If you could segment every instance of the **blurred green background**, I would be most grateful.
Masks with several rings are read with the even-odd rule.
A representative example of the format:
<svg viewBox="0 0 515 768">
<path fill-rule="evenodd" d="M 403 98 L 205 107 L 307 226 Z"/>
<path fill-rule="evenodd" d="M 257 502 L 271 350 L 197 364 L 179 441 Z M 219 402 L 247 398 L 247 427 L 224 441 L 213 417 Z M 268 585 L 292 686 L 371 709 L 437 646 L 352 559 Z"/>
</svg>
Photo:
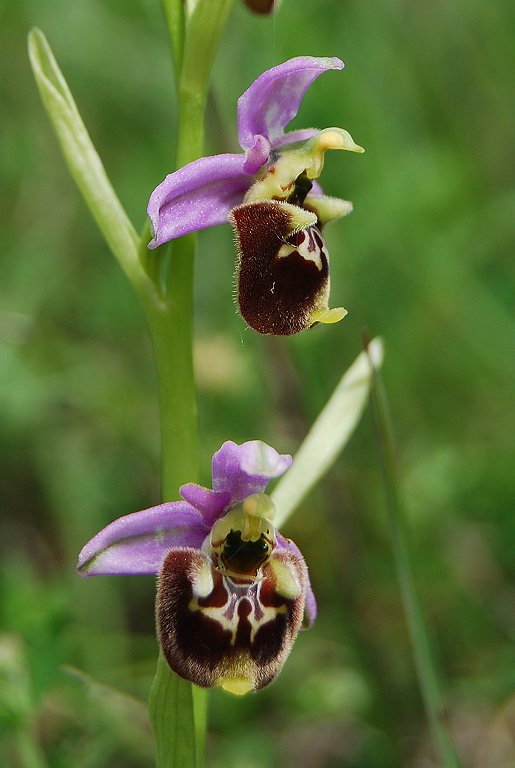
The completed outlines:
<svg viewBox="0 0 515 768">
<path fill-rule="evenodd" d="M 398 441 L 402 490 L 408 513 L 417 580 L 444 680 L 452 729 L 466 767 L 497 768 L 515 765 L 515 620 L 514 323 L 513 311 L 515 223 L 514 144 L 515 5 L 511 1 L 285 0 L 276 18 L 254 16 L 237 0 L 214 68 L 207 122 L 207 152 L 236 151 L 235 100 L 261 71 L 297 54 L 338 55 L 347 62 L 345 73 L 326 73 L 308 93 L 293 126 L 344 126 L 367 151 L 364 156 L 332 153 L 322 177 L 327 192 L 354 201 L 352 216 L 326 230 L 332 261 L 332 304 L 350 309 L 344 322 L 284 340 L 257 337 L 237 317 L 232 299 L 234 253 L 229 226 L 201 234 L 197 274 L 197 360 L 204 483 L 209 483 L 209 458 L 223 440 L 262 439 L 293 453 L 346 367 L 361 349 L 362 328 L 383 336 L 386 350 L 384 377 Z M 168 45 L 159 0 L 23 0 L 0 3 L 1 194 L 0 435 L 1 463 L 0 560 L 0 764 L 12 768 L 142 768 L 152 765 L 152 745 L 144 707 L 156 658 L 153 618 L 154 583 L 152 578 L 82 580 L 73 573 L 77 553 L 90 536 L 115 517 L 157 503 L 160 497 L 157 397 L 151 349 L 141 308 L 94 226 L 69 177 L 32 80 L 26 54 L 27 29 L 37 24 L 47 35 L 119 195 L 137 228 L 143 225 L 148 194 L 173 166 L 176 113 Z M 344 454 L 286 529 L 306 554 L 321 612 L 315 629 L 301 635 L 281 677 L 267 691 L 241 700 L 215 690 L 210 699 L 209 767 L 215 768 L 372 768 L 436 766 L 417 686 L 396 582 L 371 418 L 368 411 Z"/>
</svg>

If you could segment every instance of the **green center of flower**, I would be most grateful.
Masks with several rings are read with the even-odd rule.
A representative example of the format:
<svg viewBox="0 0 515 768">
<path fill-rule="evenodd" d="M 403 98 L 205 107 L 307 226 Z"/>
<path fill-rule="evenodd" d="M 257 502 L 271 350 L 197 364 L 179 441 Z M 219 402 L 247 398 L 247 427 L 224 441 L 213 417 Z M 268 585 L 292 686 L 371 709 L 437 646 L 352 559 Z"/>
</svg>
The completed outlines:
<svg viewBox="0 0 515 768">
<path fill-rule="evenodd" d="M 244 575 L 251 575 L 255 574 L 260 566 L 265 562 L 269 555 L 271 550 L 271 545 L 263 532 L 257 541 L 243 541 L 241 535 L 241 531 L 237 531 L 231 530 L 225 539 L 221 556 L 221 561 L 228 572 L 233 572 Z"/>
<path fill-rule="evenodd" d="M 228 512 L 225 516 L 216 522 L 211 533 L 211 549 L 220 571 L 230 576 L 247 579 L 255 580 L 261 567 L 269 558 L 276 544 L 275 530 L 269 519 L 275 510 L 269 497 L 264 494 L 254 494 Z"/>
<path fill-rule="evenodd" d="M 364 151 L 362 147 L 356 144 L 348 132 L 339 128 L 327 128 L 319 132 L 311 138 L 305 141 L 292 144 L 279 148 L 277 155 L 273 154 L 272 160 L 249 190 L 244 199 L 245 204 L 257 201 L 268 200 L 288 200 L 293 193 L 296 180 L 303 175 L 308 179 L 314 179 L 319 177 L 323 169 L 325 152 L 329 150 L 347 150 L 360 153 Z"/>
</svg>

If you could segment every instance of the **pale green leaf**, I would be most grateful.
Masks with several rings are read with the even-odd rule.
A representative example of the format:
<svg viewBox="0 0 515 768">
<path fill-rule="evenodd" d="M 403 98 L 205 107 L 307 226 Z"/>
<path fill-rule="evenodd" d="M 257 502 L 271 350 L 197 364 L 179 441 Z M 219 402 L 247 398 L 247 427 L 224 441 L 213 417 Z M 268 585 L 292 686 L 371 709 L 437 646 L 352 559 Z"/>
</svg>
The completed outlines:
<svg viewBox="0 0 515 768">
<path fill-rule="evenodd" d="M 279 482 L 271 495 L 277 511 L 273 523 L 279 528 L 291 514 L 310 490 L 328 470 L 349 440 L 358 422 L 366 404 L 371 385 L 372 375 L 369 357 L 375 367 L 380 367 L 383 357 L 383 349 L 381 340 L 377 338 L 370 342 L 368 352 L 362 352 L 343 376 L 327 403 L 317 418 L 294 458 L 292 466 Z"/>
<path fill-rule="evenodd" d="M 118 745 L 134 758 L 138 757 L 143 764 L 148 764 L 154 755 L 153 742 L 146 703 L 123 691 L 100 682 L 85 672 L 75 667 L 67 666 L 63 669 L 71 678 L 79 682 L 87 692 L 88 698 L 93 705 L 94 717 L 96 721 L 102 722 L 102 726 L 110 735 L 110 743 Z"/>
<path fill-rule="evenodd" d="M 30 61 L 42 100 L 53 126 L 69 169 L 107 243 L 128 276 L 137 287 L 147 280 L 138 260 L 139 238 L 114 191 L 81 117 L 68 86 L 43 33 L 36 28 L 29 33 L 28 45 Z"/>
</svg>

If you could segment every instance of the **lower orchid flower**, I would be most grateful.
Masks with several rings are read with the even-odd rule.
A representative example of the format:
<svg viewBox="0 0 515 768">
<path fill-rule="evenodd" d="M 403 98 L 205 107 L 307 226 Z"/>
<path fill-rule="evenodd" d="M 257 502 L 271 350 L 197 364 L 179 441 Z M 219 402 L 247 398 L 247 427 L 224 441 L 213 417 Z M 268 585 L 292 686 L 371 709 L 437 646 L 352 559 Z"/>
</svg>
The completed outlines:
<svg viewBox="0 0 515 768">
<path fill-rule="evenodd" d="M 287 335 L 294 334 L 319 322 L 332 323 L 342 319 L 347 312 L 342 307 L 329 309 L 329 257 L 321 230 L 325 224 L 350 212 L 353 206 L 348 201 L 325 196 L 316 180 L 323 170 L 325 152 L 329 149 L 363 152 L 347 131 L 339 128 L 297 130 L 285 135 L 284 129 L 295 116 L 306 91 L 319 75 L 329 70 L 342 70 L 345 64 L 338 58 L 297 57 L 264 72 L 238 100 L 238 139 L 243 152 L 239 154 L 223 154 L 201 158 L 168 175 L 151 195 L 148 208 L 153 234 L 149 247 L 153 248 L 182 235 L 230 221 L 235 229 L 238 250 L 237 283 L 239 309 L 247 324 L 263 334 Z"/>
<path fill-rule="evenodd" d="M 298 547 L 273 527 L 274 505 L 264 492 L 269 480 L 283 474 L 291 464 L 291 456 L 280 454 L 263 442 L 251 441 L 239 445 L 228 440 L 214 455 L 212 461 L 212 490 L 190 483 L 179 488 L 182 500 L 163 504 L 117 519 L 97 534 L 80 552 L 77 568 L 83 576 L 102 575 L 159 574 L 156 609 L 157 631 L 164 655 L 171 669 L 180 676 L 202 687 L 219 686 L 235 694 L 261 689 L 275 679 L 282 668 L 302 625 L 310 626 L 316 617 L 316 604 L 305 563 Z"/>
</svg>

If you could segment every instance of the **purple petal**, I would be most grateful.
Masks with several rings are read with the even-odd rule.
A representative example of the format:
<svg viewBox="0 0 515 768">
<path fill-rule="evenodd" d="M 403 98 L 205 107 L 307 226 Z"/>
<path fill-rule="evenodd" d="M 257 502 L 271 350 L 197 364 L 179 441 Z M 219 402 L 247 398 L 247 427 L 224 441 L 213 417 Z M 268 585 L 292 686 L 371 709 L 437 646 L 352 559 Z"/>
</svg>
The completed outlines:
<svg viewBox="0 0 515 768">
<path fill-rule="evenodd" d="M 324 192 L 321 186 L 316 179 L 312 181 L 312 187 L 310 192 L 309 193 L 310 196 L 315 197 L 322 197 L 324 196 Z"/>
<path fill-rule="evenodd" d="M 77 568 L 82 575 L 110 575 L 155 574 L 159 572 L 163 560 L 170 548 L 181 546 L 200 548 L 209 530 L 203 521 L 201 513 L 185 501 L 167 503 L 122 517 L 117 519 L 101 531 L 86 544 L 79 556 Z"/>
<path fill-rule="evenodd" d="M 228 213 L 234 206 L 240 203 L 254 179 L 243 170 L 246 159 L 244 154 L 222 154 L 202 158 L 191 163 L 171 174 L 155 189 L 150 198 L 147 211 L 152 223 L 154 237 L 149 244 L 149 248 L 154 248 L 170 240 L 189 233 L 226 222 Z"/>
<path fill-rule="evenodd" d="M 264 136 L 258 135 L 255 139 L 253 146 L 247 149 L 245 162 L 243 167 L 245 172 L 254 176 L 266 162 L 269 156 L 270 150 L 270 143 Z"/>
<path fill-rule="evenodd" d="M 257 440 L 246 442 L 240 445 L 230 441 L 225 442 L 219 450 L 213 455 L 212 464 L 212 479 L 213 489 L 218 492 L 226 491 L 230 493 L 232 501 L 241 501 L 255 493 L 263 493 L 270 479 L 284 473 L 291 465 L 292 457 L 286 454 L 282 455 L 265 443 Z"/>
<path fill-rule="evenodd" d="M 274 149 L 293 143 L 306 141 L 320 133 L 319 129 L 310 129 L 301 129 L 289 132 L 281 136 L 274 140 Z"/>
<path fill-rule="evenodd" d="M 285 127 L 295 116 L 306 91 L 318 76 L 329 69 L 340 70 L 345 66 L 339 58 L 296 57 L 263 73 L 254 82 L 238 100 L 238 134 L 240 146 L 245 150 L 254 146 L 257 136 L 263 136 L 272 143 L 282 135 Z"/>
<path fill-rule="evenodd" d="M 317 612 L 317 606 L 313 591 L 310 583 L 309 574 L 306 568 L 307 576 L 305 614 L 305 623 L 306 627 L 311 627 L 316 618 Z M 300 559 L 305 560 L 300 550 L 292 540 L 288 539 L 278 532 L 277 533 L 277 537 L 278 547 L 286 549 Z"/>
<path fill-rule="evenodd" d="M 204 523 L 210 528 L 218 518 L 222 516 L 232 500 L 230 492 L 216 492 L 193 483 L 184 484 L 180 489 L 180 493 L 183 499 L 201 512 Z"/>
</svg>

